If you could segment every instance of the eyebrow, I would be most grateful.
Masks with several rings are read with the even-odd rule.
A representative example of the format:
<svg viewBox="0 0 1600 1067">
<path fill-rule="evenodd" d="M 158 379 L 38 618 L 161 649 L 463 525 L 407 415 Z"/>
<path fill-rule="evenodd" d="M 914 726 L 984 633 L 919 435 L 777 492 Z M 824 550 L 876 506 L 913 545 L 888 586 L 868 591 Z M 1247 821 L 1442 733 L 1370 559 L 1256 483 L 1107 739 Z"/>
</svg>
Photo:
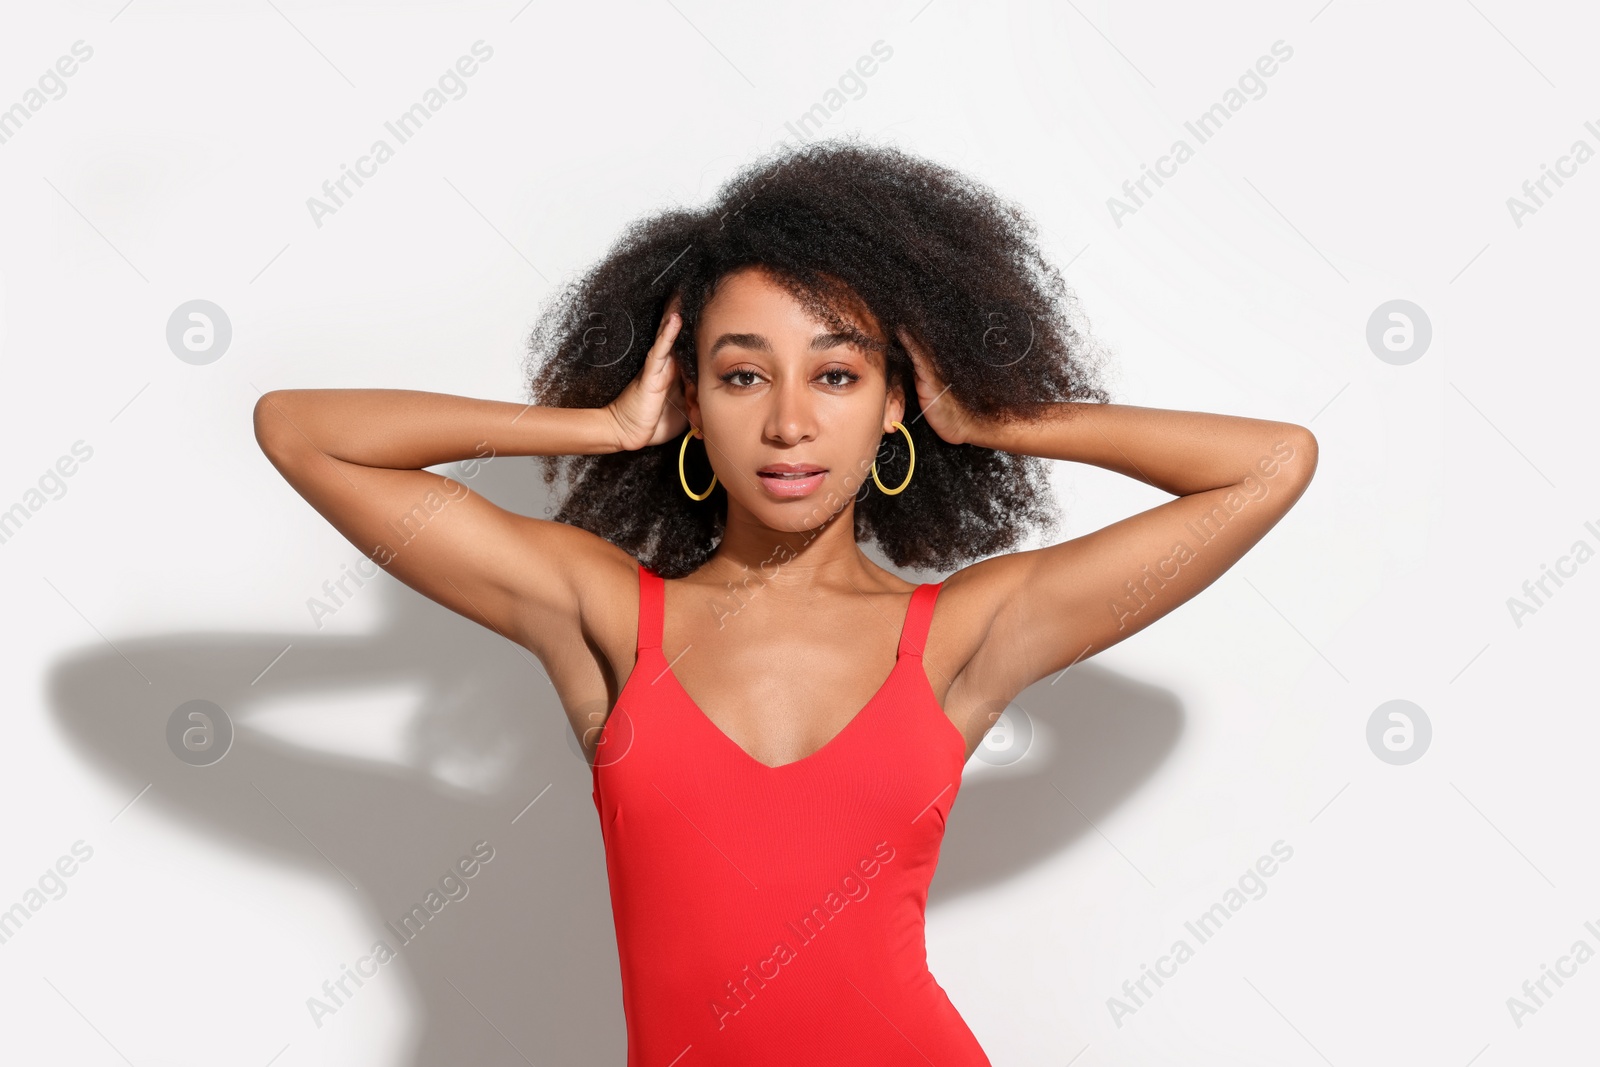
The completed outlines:
<svg viewBox="0 0 1600 1067">
<path fill-rule="evenodd" d="M 887 351 L 888 346 L 855 329 L 850 330 L 819 333 L 812 337 L 809 347 L 810 352 L 823 351 L 844 345 L 855 345 L 865 350 L 882 353 Z M 736 346 L 771 354 L 772 344 L 762 335 L 755 333 L 723 333 L 711 346 L 706 358 L 712 360 L 723 347 Z"/>
</svg>

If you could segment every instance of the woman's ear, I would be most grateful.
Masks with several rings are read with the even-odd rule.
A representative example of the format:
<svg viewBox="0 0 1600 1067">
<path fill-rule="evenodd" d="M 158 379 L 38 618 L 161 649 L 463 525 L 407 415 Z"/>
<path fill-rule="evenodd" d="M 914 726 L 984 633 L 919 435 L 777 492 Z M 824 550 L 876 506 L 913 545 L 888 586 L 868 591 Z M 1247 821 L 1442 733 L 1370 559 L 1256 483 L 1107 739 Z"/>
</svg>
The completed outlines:
<svg viewBox="0 0 1600 1067">
<path fill-rule="evenodd" d="M 886 397 L 885 418 L 886 423 L 899 422 L 904 422 L 906 410 L 904 386 L 901 381 L 897 379 L 890 386 Z M 886 425 L 883 433 L 892 433 L 897 432 L 892 425 Z"/>
</svg>

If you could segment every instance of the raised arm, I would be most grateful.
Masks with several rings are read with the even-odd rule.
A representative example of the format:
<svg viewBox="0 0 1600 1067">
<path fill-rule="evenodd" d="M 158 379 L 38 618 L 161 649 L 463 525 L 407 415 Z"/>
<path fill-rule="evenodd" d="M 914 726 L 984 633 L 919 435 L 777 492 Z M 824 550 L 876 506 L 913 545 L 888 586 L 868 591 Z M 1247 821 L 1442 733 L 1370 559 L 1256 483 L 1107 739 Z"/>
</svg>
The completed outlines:
<svg viewBox="0 0 1600 1067">
<path fill-rule="evenodd" d="M 1125 405 L 1070 403 L 1053 405 L 1047 417 L 1033 422 L 996 426 L 971 417 L 946 395 L 926 359 L 913 350 L 927 417 L 940 436 L 1016 453 L 1091 464 L 1134 477 L 1177 498 L 1061 544 L 987 559 L 951 575 L 945 586 L 954 608 L 980 618 L 980 625 L 965 628 L 983 635 L 963 652 L 971 657 L 948 665 L 955 677 L 953 697 L 969 707 L 1000 707 L 1032 683 L 1084 660 L 1140 631 L 1205 589 L 1262 539 L 1304 493 L 1317 466 L 1317 441 L 1307 428 L 1291 423 Z"/>
<path fill-rule="evenodd" d="M 678 321 L 667 317 L 639 375 L 613 403 L 602 408 L 554 408 L 425 392 L 389 389 L 281 389 L 264 393 L 254 408 L 255 435 L 265 454 L 296 491 L 364 554 L 418 592 L 532 650 L 540 659 L 575 632 L 585 594 L 605 585 L 605 574 L 633 581 L 633 558 L 601 538 L 568 524 L 522 516 L 498 507 L 454 479 L 422 469 L 447 462 L 507 456 L 597 454 L 637 448 L 669 439 L 684 425 L 679 381 L 667 355 Z"/>
</svg>

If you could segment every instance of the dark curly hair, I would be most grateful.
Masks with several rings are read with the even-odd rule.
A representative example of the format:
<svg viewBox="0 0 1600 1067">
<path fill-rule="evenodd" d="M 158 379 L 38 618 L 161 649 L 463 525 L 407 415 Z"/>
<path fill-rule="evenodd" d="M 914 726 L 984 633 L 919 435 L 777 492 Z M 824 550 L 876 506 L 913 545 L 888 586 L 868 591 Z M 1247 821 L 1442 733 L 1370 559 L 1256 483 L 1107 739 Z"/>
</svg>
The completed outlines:
<svg viewBox="0 0 1600 1067">
<path fill-rule="evenodd" d="M 865 480 L 853 514 L 856 539 L 873 540 L 896 566 L 946 571 L 1017 546 L 1031 529 L 1054 530 L 1056 519 L 1044 460 L 976 446 L 947 444 L 920 418 L 911 361 L 894 334 L 905 325 L 929 352 L 953 395 L 974 414 L 1004 422 L 1037 418 L 1046 403 L 1109 400 L 1097 376 L 1104 359 L 1079 328 L 1076 300 L 1038 249 L 1036 227 L 1021 210 L 970 178 L 899 149 L 849 138 L 776 148 L 731 177 L 708 207 L 668 210 L 630 225 L 600 263 L 557 293 L 531 333 L 526 364 L 533 403 L 564 407 L 604 407 L 637 375 L 672 292 L 681 292 L 683 322 L 672 353 L 688 380 L 697 381 L 694 329 L 720 278 L 745 267 L 762 267 L 813 315 L 838 330 L 851 295 L 870 310 L 889 335 L 886 380 L 902 385 L 916 456 L 915 475 L 904 493 L 886 497 Z M 684 494 L 677 475 L 678 440 L 616 454 L 542 457 L 547 486 L 564 468 L 570 488 L 553 517 L 604 537 L 667 578 L 690 574 L 712 555 L 724 529 L 727 499 L 721 484 L 699 503 Z M 898 432 L 885 439 L 876 462 L 884 484 L 898 484 L 906 470 L 904 441 Z M 693 448 L 685 462 L 691 485 L 704 485 L 712 473 L 701 449 Z"/>
</svg>

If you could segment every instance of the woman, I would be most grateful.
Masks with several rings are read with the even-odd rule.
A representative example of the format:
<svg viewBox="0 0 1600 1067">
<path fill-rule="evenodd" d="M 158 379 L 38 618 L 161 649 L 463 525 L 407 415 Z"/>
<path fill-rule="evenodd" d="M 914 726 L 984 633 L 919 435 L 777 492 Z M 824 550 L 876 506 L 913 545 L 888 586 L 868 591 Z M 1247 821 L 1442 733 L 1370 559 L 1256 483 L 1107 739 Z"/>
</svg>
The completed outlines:
<svg viewBox="0 0 1600 1067">
<path fill-rule="evenodd" d="M 1007 703 L 1024 689 L 1130 636 L 1207 587 L 1265 534 L 1304 492 L 1316 464 L 1316 440 L 1297 424 L 1108 404 L 1059 275 L 1041 256 L 1025 215 L 959 174 L 896 150 L 837 141 L 786 152 L 735 177 L 705 211 L 672 211 L 634 226 L 599 265 L 560 295 L 533 334 L 532 405 L 396 390 L 272 390 L 255 406 L 256 437 L 284 477 L 343 534 L 401 581 L 530 650 L 545 666 L 592 768 L 616 927 L 631 1065 L 988 1064 L 988 1058 L 925 964 L 925 897 L 964 764 Z M 1095 464 L 1147 482 L 1177 498 L 1080 538 L 1013 551 L 1029 531 L 1051 526 L 1045 459 Z M 565 464 L 572 486 L 553 522 L 511 514 L 426 466 L 505 454 L 546 456 L 546 482 Z M 954 571 L 940 583 L 912 583 L 872 562 L 859 543 L 873 539 L 895 566 Z M 649 350 L 632 338 L 637 323 L 657 324 Z"/>
</svg>

